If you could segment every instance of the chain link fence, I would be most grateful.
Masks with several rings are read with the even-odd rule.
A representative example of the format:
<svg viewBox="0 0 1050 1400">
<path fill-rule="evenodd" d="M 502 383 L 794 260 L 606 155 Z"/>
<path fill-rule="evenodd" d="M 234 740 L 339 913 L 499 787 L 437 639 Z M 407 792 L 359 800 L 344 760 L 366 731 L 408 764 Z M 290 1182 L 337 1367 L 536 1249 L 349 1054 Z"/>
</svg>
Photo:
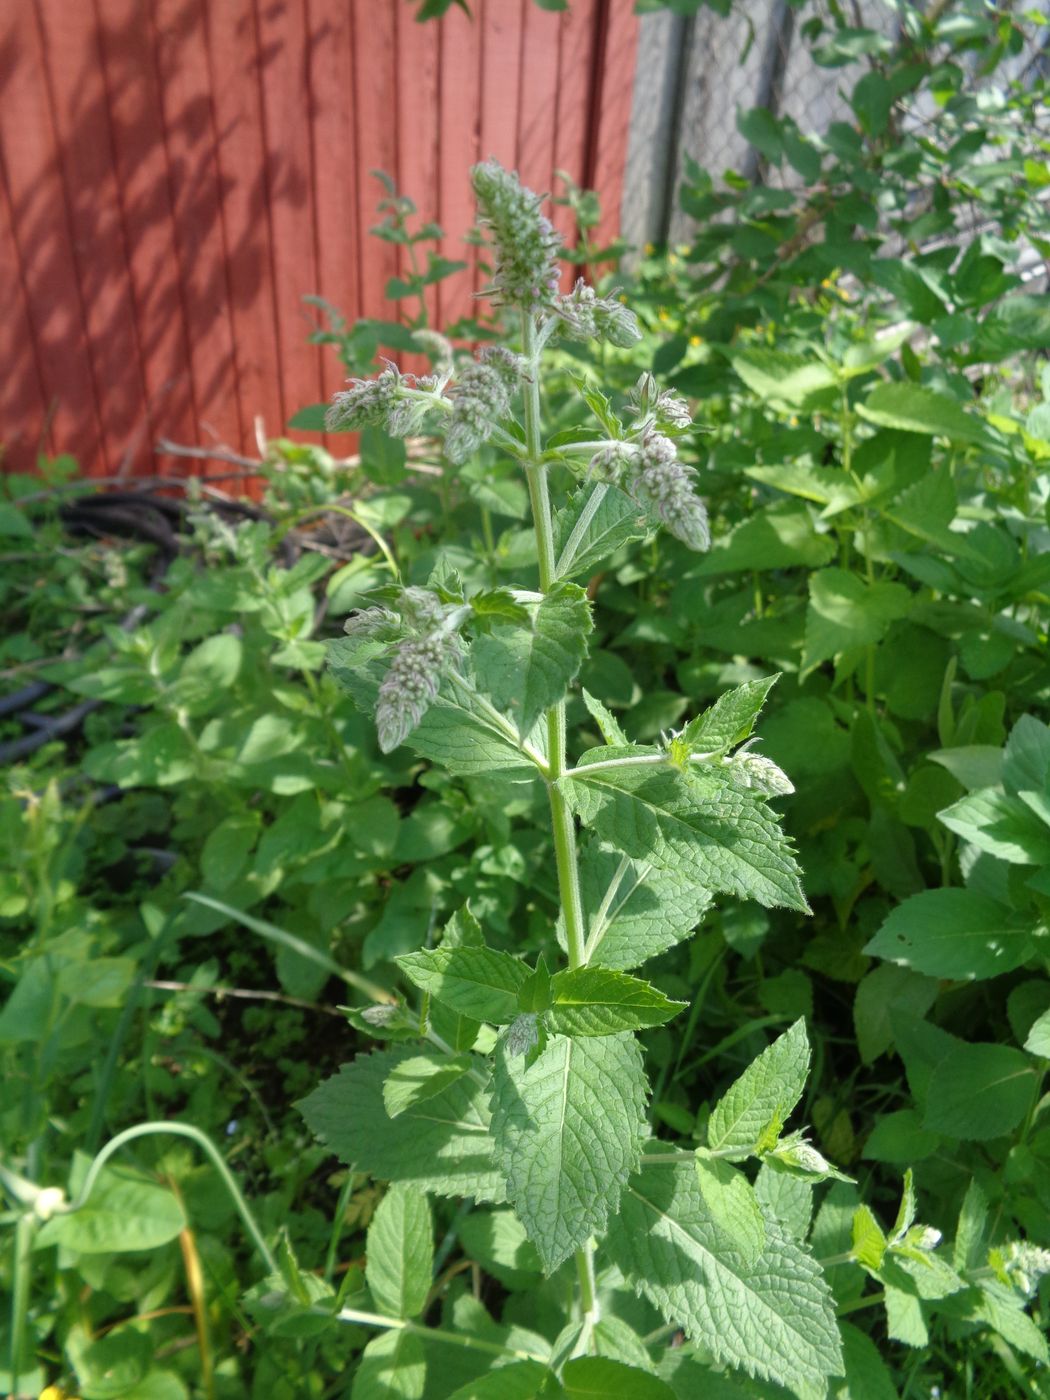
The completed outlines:
<svg viewBox="0 0 1050 1400">
<path fill-rule="evenodd" d="M 760 155 L 737 129 L 737 113 L 757 107 L 794 118 L 804 135 L 824 133 L 834 121 L 855 121 L 847 96 L 857 77 L 857 68 L 826 68 L 817 63 L 802 29 L 807 20 L 819 17 L 831 22 L 828 0 L 816 0 L 801 7 L 786 0 L 745 0 L 724 17 L 705 7 L 691 18 L 660 11 L 642 19 L 621 228 L 632 245 L 688 241 L 696 225 L 678 206 L 677 193 L 688 156 L 718 179 L 728 169 L 754 181 L 760 173 Z M 1028 25 L 1026 47 L 996 68 L 995 83 L 1015 78 L 1028 84 L 1050 75 L 1050 26 Z M 887 0 L 849 0 L 851 24 L 897 39 L 906 4 Z M 932 98 L 926 111 L 921 104 L 911 111 L 908 119 L 919 124 L 933 116 Z M 1025 8 L 1050 18 L 1050 0 L 1035 0 Z M 799 177 L 765 168 L 761 176 L 770 183 Z M 981 55 L 973 55 L 975 73 Z"/>
</svg>

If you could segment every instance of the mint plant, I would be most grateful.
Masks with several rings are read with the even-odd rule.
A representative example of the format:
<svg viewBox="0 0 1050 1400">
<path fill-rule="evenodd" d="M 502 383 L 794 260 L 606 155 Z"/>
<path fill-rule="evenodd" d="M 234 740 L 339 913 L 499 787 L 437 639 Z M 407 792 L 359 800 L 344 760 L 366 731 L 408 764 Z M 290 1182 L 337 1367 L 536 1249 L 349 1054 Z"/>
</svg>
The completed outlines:
<svg viewBox="0 0 1050 1400">
<path fill-rule="evenodd" d="M 331 431 L 381 425 L 393 435 L 438 431 L 453 465 L 488 441 L 524 470 L 535 536 L 535 575 L 522 587 L 466 587 L 455 569 L 441 560 L 425 584 L 381 588 L 329 650 L 331 673 L 374 722 L 384 753 L 406 744 L 453 775 L 545 794 L 556 871 L 557 907 L 539 916 L 549 931 L 529 958 L 512 936 L 495 939 L 464 905 L 427 947 L 396 957 L 412 997 L 352 1010 L 353 1025 L 388 1043 L 325 1082 L 300 1105 L 310 1127 L 355 1169 L 393 1183 L 369 1233 L 367 1286 L 377 1310 L 342 1308 L 341 1317 L 381 1331 L 365 1350 L 355 1394 L 422 1395 L 432 1329 L 417 1321 L 432 1300 L 429 1194 L 511 1206 L 491 1217 L 518 1231 L 548 1277 L 568 1266 L 576 1283 L 563 1334 L 553 1349 L 534 1336 L 524 1350 L 504 1331 L 496 1363 L 519 1362 L 524 1394 L 574 1393 L 575 1367 L 603 1358 L 593 1377 L 622 1394 L 667 1394 L 635 1372 L 654 1369 L 651 1356 L 614 1300 L 633 1290 L 663 1317 L 662 1339 L 681 1327 L 700 1357 L 815 1395 L 844 1364 L 832 1297 L 817 1263 L 741 1167 L 757 1160 L 771 1174 L 812 1183 L 838 1174 L 788 1121 L 805 1088 L 810 1049 L 801 1020 L 762 1053 L 714 1107 L 702 1145 L 683 1149 L 654 1140 L 645 1114 L 649 1089 L 638 1032 L 670 1021 L 684 1006 L 636 973 L 641 963 L 687 938 L 718 893 L 806 912 L 799 868 L 768 799 L 793 790 L 783 771 L 753 748 L 752 729 L 775 677 L 746 682 L 659 743 L 634 743 L 602 703 L 582 693 L 601 742 L 570 758 L 566 700 L 588 652 L 592 604 L 582 584 L 617 547 L 661 528 L 695 551 L 709 545 L 706 510 L 676 444 L 691 422 L 686 402 L 643 373 L 620 412 L 600 389 L 580 379 L 577 392 L 592 422 L 543 436 L 543 353 L 556 336 L 629 347 L 639 335 L 631 311 L 579 281 L 569 294 L 558 292 L 557 238 L 536 197 L 493 161 L 473 169 L 474 189 L 495 256 L 490 296 L 518 324 L 515 348 L 491 347 L 463 366 L 416 379 L 388 366 L 376 379 L 353 380 L 328 411 Z"/>
</svg>

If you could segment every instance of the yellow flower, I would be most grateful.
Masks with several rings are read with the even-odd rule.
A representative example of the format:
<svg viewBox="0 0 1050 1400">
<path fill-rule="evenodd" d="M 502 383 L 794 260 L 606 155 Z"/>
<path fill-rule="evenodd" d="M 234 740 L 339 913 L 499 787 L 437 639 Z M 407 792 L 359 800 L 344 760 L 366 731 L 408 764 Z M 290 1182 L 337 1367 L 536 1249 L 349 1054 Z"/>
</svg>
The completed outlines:
<svg viewBox="0 0 1050 1400">
<path fill-rule="evenodd" d="M 662 322 L 666 323 L 671 319 L 667 310 L 663 308 L 661 308 L 658 313 L 658 319 Z"/>
<path fill-rule="evenodd" d="M 620 293 L 617 299 L 622 303 L 626 304 L 628 299 L 626 294 Z"/>
<path fill-rule="evenodd" d="M 689 337 L 689 344 L 694 347 L 702 344 L 704 339 L 700 336 L 695 334 Z"/>
<path fill-rule="evenodd" d="M 644 251 L 646 255 L 652 255 L 655 250 L 655 246 L 652 242 L 647 242 L 644 246 Z"/>
<path fill-rule="evenodd" d="M 76 1397 L 67 1397 L 65 1393 L 59 1387 L 52 1385 L 47 1385 L 40 1394 L 39 1400 L 76 1400 Z"/>
<path fill-rule="evenodd" d="M 797 427 L 799 421 L 797 416 L 793 415 L 789 418 L 789 425 L 792 427 Z"/>
</svg>

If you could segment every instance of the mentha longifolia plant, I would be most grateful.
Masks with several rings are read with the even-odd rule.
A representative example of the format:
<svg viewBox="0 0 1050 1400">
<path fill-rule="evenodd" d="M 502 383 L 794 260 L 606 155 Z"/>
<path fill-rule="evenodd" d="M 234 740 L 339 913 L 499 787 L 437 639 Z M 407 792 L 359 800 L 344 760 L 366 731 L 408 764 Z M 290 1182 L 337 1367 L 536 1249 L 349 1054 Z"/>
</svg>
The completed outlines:
<svg viewBox="0 0 1050 1400">
<path fill-rule="evenodd" d="M 839 1175 L 788 1120 L 803 1094 L 811 1054 L 802 1020 L 772 1043 L 712 1108 L 702 1146 L 657 1141 L 646 1117 L 649 1087 L 637 1033 L 671 1020 L 683 1008 L 636 973 L 642 963 L 689 937 L 717 894 L 807 911 L 798 868 L 768 798 L 793 791 L 785 774 L 751 747 L 750 733 L 775 676 L 741 685 L 660 744 L 635 744 L 598 699 L 582 696 L 604 744 L 569 757 L 565 700 L 588 653 L 592 606 L 582 585 L 619 546 L 661 528 L 695 551 L 709 545 L 707 514 L 677 444 L 692 426 L 687 404 L 643 375 L 621 415 L 596 386 L 578 389 L 593 424 L 545 439 L 540 412 L 543 353 L 557 336 L 629 346 L 639 335 L 632 312 L 581 282 L 568 294 L 558 292 L 558 239 L 535 196 L 492 160 L 473 169 L 473 186 L 495 258 L 490 295 L 517 323 L 517 345 L 489 348 L 459 369 L 441 352 L 433 376 L 413 378 L 392 366 L 336 396 L 327 425 L 341 431 L 380 423 L 392 434 L 440 433 L 449 462 L 462 463 L 486 441 L 519 462 L 528 484 L 535 535 L 538 587 L 467 590 L 453 568 L 439 565 L 425 587 L 385 588 L 330 649 L 333 675 L 375 722 L 383 752 L 403 744 L 457 776 L 493 775 L 546 789 L 561 908 L 551 914 L 549 947 L 531 964 L 514 947 L 494 946 L 467 906 L 456 912 L 433 945 L 396 958 L 413 994 L 408 1003 L 359 1008 L 351 1019 L 386 1045 L 344 1067 L 300 1105 L 309 1125 L 348 1165 L 391 1184 L 368 1231 L 367 1284 L 373 1310 L 343 1307 L 342 1319 L 378 1330 L 362 1356 L 354 1394 L 421 1397 L 447 1353 L 464 1348 L 476 1370 L 499 1368 L 486 1390 L 475 1377 L 456 1396 L 532 1396 L 602 1390 L 613 1396 L 670 1396 L 668 1365 L 741 1369 L 807 1397 L 821 1396 L 846 1364 L 834 1300 L 817 1261 L 781 1217 L 785 1190 Z M 436 1321 L 430 1195 L 510 1206 L 564 1313 L 565 1330 L 554 1345 L 534 1332 L 451 1308 Z M 935 1236 L 914 1223 L 909 1186 L 894 1236 L 882 1238 L 913 1270 L 935 1265 Z M 622 1315 L 633 1291 L 666 1321 L 644 1344 Z"/>
</svg>

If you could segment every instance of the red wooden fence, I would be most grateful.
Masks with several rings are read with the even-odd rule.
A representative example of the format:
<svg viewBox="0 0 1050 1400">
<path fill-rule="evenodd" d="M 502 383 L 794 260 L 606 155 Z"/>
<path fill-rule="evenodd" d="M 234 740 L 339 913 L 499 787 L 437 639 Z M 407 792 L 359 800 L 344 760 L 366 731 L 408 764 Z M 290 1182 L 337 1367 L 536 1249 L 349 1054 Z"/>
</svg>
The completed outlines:
<svg viewBox="0 0 1050 1400">
<path fill-rule="evenodd" d="M 600 191 L 610 234 L 619 208 L 635 54 L 634 0 L 573 0 L 565 13 L 550 13 L 529 0 L 470 0 L 471 18 L 455 4 L 441 21 L 418 24 L 406 0 L 5 0 L 0 18 L 0 432 L 8 470 L 31 466 L 38 451 L 72 453 L 92 476 L 152 472 L 157 438 L 251 450 L 255 415 L 276 435 L 298 408 L 328 397 L 342 381 L 334 354 L 309 345 L 305 293 L 320 293 L 350 316 L 393 316 L 383 294 L 387 278 L 400 272 L 397 247 L 368 236 L 381 190 L 369 172 L 383 168 L 446 233 L 442 254 L 466 259 L 471 267 L 433 291 L 432 309 L 437 325 L 466 313 L 476 284 L 475 253 L 461 238 L 474 219 L 467 167 L 490 154 L 518 169 L 533 188 L 550 189 L 555 168 Z"/>
</svg>

